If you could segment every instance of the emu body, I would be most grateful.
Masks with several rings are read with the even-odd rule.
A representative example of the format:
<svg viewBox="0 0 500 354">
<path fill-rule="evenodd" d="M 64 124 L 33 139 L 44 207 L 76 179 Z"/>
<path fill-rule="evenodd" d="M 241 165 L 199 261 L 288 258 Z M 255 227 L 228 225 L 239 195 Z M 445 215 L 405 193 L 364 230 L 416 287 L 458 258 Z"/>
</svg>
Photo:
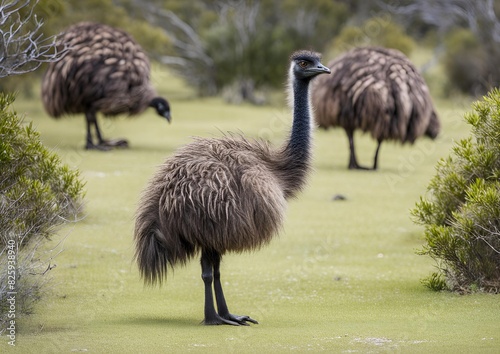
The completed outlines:
<svg viewBox="0 0 500 354">
<path fill-rule="evenodd" d="M 293 95 L 293 126 L 288 140 L 281 147 L 274 149 L 266 142 L 246 139 L 242 136 L 228 135 L 218 139 L 199 138 L 181 148 L 161 165 L 144 191 L 137 211 L 135 233 L 136 257 L 141 275 L 147 284 L 161 283 L 167 275 L 167 268 L 185 263 L 201 252 L 202 277 L 205 285 L 204 323 L 240 325 L 257 322 L 250 317 L 233 315 L 228 311 L 220 280 L 220 261 L 225 252 L 238 252 L 257 249 L 268 243 L 281 227 L 286 209 L 286 200 L 294 196 L 304 186 L 310 163 L 311 117 L 309 98 L 309 81 L 320 73 L 329 73 L 329 69 L 322 65 L 316 52 L 299 51 L 291 56 L 290 85 Z M 218 313 L 214 305 L 214 292 Z"/>
<path fill-rule="evenodd" d="M 87 127 L 86 148 L 104 150 L 117 146 L 129 146 L 124 138 L 113 141 L 103 140 L 97 121 L 97 113 L 101 112 L 104 116 L 115 116 L 120 114 L 137 115 L 149 107 L 155 108 L 158 114 L 170 121 L 170 107 L 166 99 L 159 97 L 150 83 L 150 67 L 149 60 L 139 44 L 126 32 L 102 24 L 83 22 L 72 26 L 58 36 L 58 44 L 69 49 L 66 55 L 56 62 L 50 63 L 42 81 L 42 100 L 47 113 L 56 118 L 69 114 L 85 113 Z M 97 144 L 93 141 L 92 128 L 96 131 Z"/>
<path fill-rule="evenodd" d="M 313 83 L 312 98 L 316 121 L 320 128 L 343 127 L 348 137 L 350 153 L 348 169 L 366 169 L 358 164 L 355 152 L 353 135 L 355 130 L 368 131 L 377 142 L 377 149 L 374 157 L 373 170 L 378 168 L 378 156 L 381 144 L 385 140 L 394 140 L 403 143 L 413 143 L 418 137 L 425 135 L 433 139 L 439 134 L 440 126 L 427 86 L 415 67 L 401 52 L 391 49 L 371 47 L 353 49 L 327 64 L 333 75 L 320 77 Z"/>
</svg>

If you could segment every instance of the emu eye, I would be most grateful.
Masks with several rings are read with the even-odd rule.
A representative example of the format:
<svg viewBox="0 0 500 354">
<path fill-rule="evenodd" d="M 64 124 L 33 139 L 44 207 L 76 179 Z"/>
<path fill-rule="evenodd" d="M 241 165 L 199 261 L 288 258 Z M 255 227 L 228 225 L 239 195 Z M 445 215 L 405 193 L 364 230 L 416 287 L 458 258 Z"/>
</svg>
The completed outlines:
<svg viewBox="0 0 500 354">
<path fill-rule="evenodd" d="M 306 68 L 308 65 L 309 64 L 305 61 L 299 61 L 299 63 L 298 63 L 301 68 Z"/>
</svg>

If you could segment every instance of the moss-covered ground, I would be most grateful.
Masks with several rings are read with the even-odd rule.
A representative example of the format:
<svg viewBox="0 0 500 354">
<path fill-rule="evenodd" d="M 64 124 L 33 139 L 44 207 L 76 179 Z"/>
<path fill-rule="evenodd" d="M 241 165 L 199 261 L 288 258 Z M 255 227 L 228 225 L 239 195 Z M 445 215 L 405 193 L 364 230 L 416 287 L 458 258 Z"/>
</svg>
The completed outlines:
<svg viewBox="0 0 500 354">
<path fill-rule="evenodd" d="M 290 115 L 286 108 L 225 105 L 220 99 L 197 99 L 167 72 L 156 70 L 154 83 L 171 102 L 173 122 L 169 125 L 151 110 L 134 119 L 101 120 L 103 133 L 109 138 L 128 137 L 131 149 L 100 152 L 83 150 L 85 126 L 83 116 L 55 121 L 45 114 L 37 92 L 31 100 L 19 96 L 15 109 L 34 122 L 45 144 L 58 152 L 66 163 L 81 170 L 87 192 L 84 218 L 59 231 L 46 248 L 54 254 L 50 285 L 32 315 L 19 318 L 16 348 L 10 348 L 4 335 L 0 347 L 2 352 L 43 353 L 87 352 L 92 353 L 245 352 L 259 353 L 301 351 L 356 352 L 495 353 L 500 349 L 500 300 L 498 296 L 484 294 L 462 295 L 432 292 L 421 285 L 420 280 L 433 270 L 434 264 L 430 258 L 414 253 L 423 245 L 422 228 L 412 222 L 409 211 L 425 190 L 438 158 L 448 155 L 453 141 L 466 136 L 469 129 L 461 117 L 471 102 L 457 101 L 436 101 L 444 131 L 436 141 L 421 139 L 413 147 L 384 142 L 380 154 L 379 171 L 347 171 L 348 154 L 346 138 L 342 130 L 315 131 L 314 170 L 307 188 L 297 199 L 290 202 L 285 227 L 270 245 L 255 253 L 231 254 L 223 258 L 222 276 L 229 307 L 233 313 L 249 315 L 259 321 L 258 325 L 243 327 L 199 325 L 203 315 L 203 287 L 198 260 L 175 270 L 161 289 L 144 287 L 132 259 L 134 214 L 141 191 L 157 166 L 178 147 L 190 141 L 192 136 L 219 136 L 225 131 L 240 131 L 249 136 L 266 138 L 277 144 L 281 142 L 290 124 Z M 367 135 L 358 134 L 356 139 L 360 163 L 371 165 L 376 143 Z M 333 200 L 340 193 L 346 200 Z"/>
</svg>

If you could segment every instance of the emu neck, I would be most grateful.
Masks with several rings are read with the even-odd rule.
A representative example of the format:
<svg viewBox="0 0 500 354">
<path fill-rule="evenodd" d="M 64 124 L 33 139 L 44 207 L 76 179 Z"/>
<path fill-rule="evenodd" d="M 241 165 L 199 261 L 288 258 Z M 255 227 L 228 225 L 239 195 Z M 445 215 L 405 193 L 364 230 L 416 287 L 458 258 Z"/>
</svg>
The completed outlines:
<svg viewBox="0 0 500 354">
<path fill-rule="evenodd" d="M 296 80 L 292 83 L 293 87 L 293 123 L 290 137 L 288 143 L 287 150 L 289 150 L 290 158 L 294 160 L 298 163 L 308 163 L 309 161 L 311 138 L 311 118 L 309 92 L 309 80 Z"/>
<path fill-rule="evenodd" d="M 293 197 L 304 186 L 307 175 L 310 168 L 311 142 L 311 118 L 309 92 L 309 80 L 292 80 L 291 85 L 293 96 L 290 101 L 293 103 L 293 124 L 289 139 L 285 143 L 282 150 L 281 169 L 281 179 L 286 197 Z"/>
</svg>

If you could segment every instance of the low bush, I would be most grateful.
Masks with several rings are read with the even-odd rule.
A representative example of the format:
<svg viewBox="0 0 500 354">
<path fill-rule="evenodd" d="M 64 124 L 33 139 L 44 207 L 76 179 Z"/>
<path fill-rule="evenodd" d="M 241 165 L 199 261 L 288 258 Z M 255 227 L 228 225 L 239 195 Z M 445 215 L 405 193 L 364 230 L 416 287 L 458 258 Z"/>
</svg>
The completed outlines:
<svg viewBox="0 0 500 354">
<path fill-rule="evenodd" d="M 37 133 L 31 124 L 25 125 L 15 112 L 11 111 L 10 106 L 14 100 L 14 95 L 0 94 L 0 299 L 0 320 L 5 320 L 10 305 L 4 301 L 7 293 L 16 292 L 16 314 L 29 312 L 32 303 L 38 299 L 40 288 L 43 281 L 39 278 L 52 266 L 38 254 L 39 247 L 56 231 L 57 227 L 77 217 L 82 205 L 83 193 L 83 184 L 79 178 L 79 172 L 71 170 L 63 164 L 57 155 L 43 146 Z"/>
<path fill-rule="evenodd" d="M 484 47 L 476 36 L 470 31 L 466 29 L 457 29 L 448 35 L 445 42 L 445 53 L 443 58 L 445 71 L 448 78 L 448 85 L 447 90 L 450 95 L 456 91 L 476 96 L 484 94 L 489 89 L 490 84 L 487 80 L 490 69 L 488 66 L 488 56 Z"/>
<path fill-rule="evenodd" d="M 335 39 L 332 46 L 334 54 L 339 54 L 355 47 L 366 46 L 378 46 L 396 49 L 409 56 L 415 46 L 414 40 L 406 34 L 404 30 L 401 26 L 387 18 L 381 17 L 374 17 L 364 22 L 361 26 L 345 26 L 338 36 Z"/>
<path fill-rule="evenodd" d="M 455 143 L 450 156 L 438 162 L 435 175 L 428 186 L 428 196 L 419 200 L 412 212 L 415 221 L 425 226 L 425 239 L 426 243 L 420 253 L 431 257 L 437 262 L 437 271 L 422 282 L 430 288 L 436 290 L 447 289 L 464 293 L 473 291 L 500 292 L 500 90 L 494 89 L 481 101 L 474 103 L 472 112 L 466 114 L 465 119 L 472 127 L 472 136 Z"/>
</svg>

